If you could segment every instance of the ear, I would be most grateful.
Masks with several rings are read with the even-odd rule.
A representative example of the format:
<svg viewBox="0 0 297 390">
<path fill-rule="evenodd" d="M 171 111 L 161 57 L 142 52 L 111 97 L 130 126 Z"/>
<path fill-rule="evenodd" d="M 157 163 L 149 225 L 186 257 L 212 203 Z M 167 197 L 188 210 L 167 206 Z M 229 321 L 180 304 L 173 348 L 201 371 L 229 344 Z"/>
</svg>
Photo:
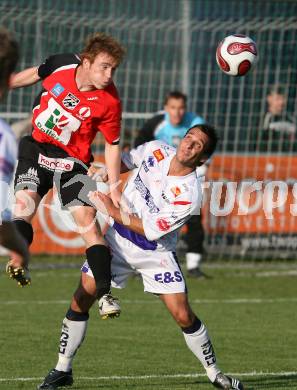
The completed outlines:
<svg viewBox="0 0 297 390">
<path fill-rule="evenodd" d="M 84 58 L 82 64 L 84 69 L 89 70 L 91 64 L 89 59 L 88 58 Z"/>
</svg>

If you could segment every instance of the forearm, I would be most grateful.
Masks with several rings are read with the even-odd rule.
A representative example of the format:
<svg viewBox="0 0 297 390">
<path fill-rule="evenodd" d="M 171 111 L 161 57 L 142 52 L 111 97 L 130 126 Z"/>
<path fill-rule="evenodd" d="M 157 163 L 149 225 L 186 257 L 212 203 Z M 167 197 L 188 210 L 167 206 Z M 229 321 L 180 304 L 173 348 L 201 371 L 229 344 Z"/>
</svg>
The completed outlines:
<svg viewBox="0 0 297 390">
<path fill-rule="evenodd" d="M 145 236 L 142 220 L 138 217 L 134 215 L 126 213 L 121 209 L 115 208 L 117 207 L 113 207 L 110 211 L 110 215 L 115 221 L 128 227 L 132 231 L 142 235 Z M 127 225 L 127 221 L 129 222 Z"/>
<path fill-rule="evenodd" d="M 26 258 L 28 257 L 28 248 L 26 243 L 22 236 L 21 236 L 12 222 L 3 222 L 0 226 L 0 244 L 6 248 L 17 253 L 23 257 Z"/>
<path fill-rule="evenodd" d="M 40 79 L 39 75 L 38 74 L 38 67 L 33 67 L 24 70 L 14 75 L 11 80 L 10 84 L 10 88 L 14 89 L 15 88 L 23 87 L 32 85 L 39 81 Z"/>
<path fill-rule="evenodd" d="M 121 164 L 121 150 L 119 145 L 111 145 L 106 142 L 105 147 L 105 161 L 108 174 L 109 182 L 110 186 L 116 185 L 119 181 L 120 170 Z"/>
</svg>

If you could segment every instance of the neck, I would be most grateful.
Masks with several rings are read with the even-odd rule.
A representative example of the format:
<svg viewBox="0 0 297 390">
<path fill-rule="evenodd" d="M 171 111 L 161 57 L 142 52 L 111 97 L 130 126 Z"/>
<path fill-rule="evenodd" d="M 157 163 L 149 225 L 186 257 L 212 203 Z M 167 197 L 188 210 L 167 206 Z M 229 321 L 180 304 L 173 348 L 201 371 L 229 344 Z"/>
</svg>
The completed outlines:
<svg viewBox="0 0 297 390">
<path fill-rule="evenodd" d="M 75 79 L 77 86 L 78 90 L 82 91 L 90 91 L 95 89 L 93 85 L 91 84 L 84 71 L 81 65 L 77 67 Z"/>
<path fill-rule="evenodd" d="M 182 164 L 177 160 L 176 156 L 175 155 L 171 161 L 168 173 L 169 176 L 185 176 L 189 174 L 194 171 L 195 171 L 195 167 L 189 167 Z"/>
</svg>

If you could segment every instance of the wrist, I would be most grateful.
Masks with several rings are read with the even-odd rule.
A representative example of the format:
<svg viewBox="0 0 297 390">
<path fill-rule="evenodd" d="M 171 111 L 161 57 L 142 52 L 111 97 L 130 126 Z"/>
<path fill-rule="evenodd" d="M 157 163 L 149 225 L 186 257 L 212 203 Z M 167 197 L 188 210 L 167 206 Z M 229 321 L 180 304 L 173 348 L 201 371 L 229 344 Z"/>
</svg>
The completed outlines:
<svg viewBox="0 0 297 390">
<path fill-rule="evenodd" d="M 108 211 L 109 213 L 109 217 L 113 219 L 115 219 L 115 213 L 117 209 L 116 208 L 114 205 L 111 205 Z"/>
</svg>

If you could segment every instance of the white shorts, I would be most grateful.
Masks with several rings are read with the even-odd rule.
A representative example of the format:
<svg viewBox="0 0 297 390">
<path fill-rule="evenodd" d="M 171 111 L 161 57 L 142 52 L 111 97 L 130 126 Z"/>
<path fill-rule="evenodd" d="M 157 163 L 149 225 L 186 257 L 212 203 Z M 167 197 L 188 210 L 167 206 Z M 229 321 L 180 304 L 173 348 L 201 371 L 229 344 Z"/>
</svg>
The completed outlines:
<svg viewBox="0 0 297 390">
<path fill-rule="evenodd" d="M 156 294 L 182 293 L 186 292 L 186 287 L 184 278 L 175 254 L 172 252 L 165 252 L 149 250 L 144 250 L 140 248 L 127 239 L 118 234 L 113 228 L 109 228 L 105 236 L 105 238 L 110 247 L 112 254 L 111 268 L 112 280 L 112 287 L 119 288 L 124 288 L 127 283 L 127 279 L 136 272 L 140 273 L 143 279 L 144 291 Z M 94 277 L 86 259 L 81 269 L 81 271 L 92 277 Z"/>
</svg>

